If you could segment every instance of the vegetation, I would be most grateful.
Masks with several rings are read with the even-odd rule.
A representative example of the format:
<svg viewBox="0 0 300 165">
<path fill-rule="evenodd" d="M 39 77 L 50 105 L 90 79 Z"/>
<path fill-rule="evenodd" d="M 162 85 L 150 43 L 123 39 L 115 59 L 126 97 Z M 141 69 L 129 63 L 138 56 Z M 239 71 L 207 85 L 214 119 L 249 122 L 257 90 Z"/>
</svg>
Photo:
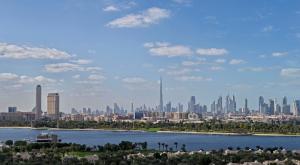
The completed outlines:
<svg viewBox="0 0 300 165">
<path fill-rule="evenodd" d="M 188 165 L 193 164 L 205 165 L 212 164 L 216 164 L 221 165 L 230 163 L 230 162 L 234 163 L 255 162 L 253 161 L 263 162 L 269 160 L 274 160 L 283 161 L 287 164 L 297 164 L 296 160 L 300 160 L 300 155 L 280 148 L 268 148 L 264 149 L 258 146 L 252 150 L 248 148 L 235 150 L 229 147 L 227 151 L 233 151 L 228 153 L 223 150 L 204 152 L 185 152 L 183 145 L 181 152 L 176 151 L 171 151 L 171 146 L 167 146 L 167 144 L 158 144 L 159 150 L 147 150 L 147 142 L 139 143 L 135 143 L 124 141 L 118 144 L 112 144 L 108 143 L 103 146 L 89 146 L 71 143 L 29 143 L 22 141 L 16 141 L 11 145 L 7 145 L 0 150 L 0 165 L 20 164 L 25 165 L 39 164 L 48 165 L 52 164 L 63 165 L 81 165 L 85 164 L 102 165 L 135 165 L 146 164 L 169 165 L 184 164 Z M 10 140 L 5 143 L 7 144 L 11 144 Z M 178 143 L 174 144 L 174 148 L 177 147 Z"/>
<path fill-rule="evenodd" d="M 106 122 L 84 121 L 59 121 L 59 127 L 62 128 L 71 129 L 78 128 L 83 129 L 87 128 L 100 129 L 113 129 L 136 130 L 143 130 L 152 132 L 159 131 L 183 131 L 206 132 L 212 132 L 235 133 L 266 133 L 289 134 L 300 134 L 300 125 L 290 122 L 285 123 L 275 122 L 268 123 L 256 122 L 223 122 L 219 120 L 212 120 L 210 121 L 205 121 L 202 123 L 187 123 L 179 122 L 181 123 L 165 122 L 154 123 L 148 122 L 139 122 L 135 121 L 134 123 L 130 122 Z M 41 121 L 34 123 L 34 127 L 47 127 L 54 128 L 57 126 L 57 122 L 49 121 Z"/>
<path fill-rule="evenodd" d="M 256 133 L 281 134 L 292 134 L 290 135 L 300 134 L 300 124 L 292 122 L 276 122 L 274 121 L 269 123 L 255 122 L 250 121 L 248 122 L 225 122 L 218 120 L 212 120 L 210 121 L 204 121 L 201 123 L 187 123 L 181 122 L 177 123 L 171 122 L 161 122 L 157 123 L 145 122 L 137 122 L 139 121 L 131 122 L 124 122 L 120 121 L 116 122 L 111 122 L 81 121 L 59 121 L 59 128 L 68 129 L 106 129 L 115 130 L 119 129 L 126 130 L 142 130 L 151 132 L 162 131 L 180 131 L 203 132 L 209 132 L 232 133 L 245 133 L 252 134 Z M 39 128 L 44 127 L 53 128 L 57 128 L 57 122 L 48 120 L 40 120 L 32 123 L 34 127 Z M 0 122 L 0 126 L 32 126 L 28 123 L 19 122 L 21 123 L 13 122 Z"/>
</svg>

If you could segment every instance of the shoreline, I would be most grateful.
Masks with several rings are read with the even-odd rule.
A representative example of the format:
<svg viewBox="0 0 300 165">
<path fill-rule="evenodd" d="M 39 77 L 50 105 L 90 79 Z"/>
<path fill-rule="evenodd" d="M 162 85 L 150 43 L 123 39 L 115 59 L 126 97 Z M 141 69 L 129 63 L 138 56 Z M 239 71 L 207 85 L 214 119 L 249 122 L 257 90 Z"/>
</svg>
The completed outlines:
<svg viewBox="0 0 300 165">
<path fill-rule="evenodd" d="M 141 130 L 136 129 L 138 130 L 130 129 L 132 130 L 118 129 L 105 129 L 101 128 L 97 129 L 93 128 L 87 128 L 83 129 L 77 128 L 72 129 L 64 128 L 42 128 L 23 127 L 19 127 L 11 126 L 13 127 L 7 126 L 9 127 L 0 127 L 0 129 L 8 129 L 6 128 L 13 129 L 23 129 L 40 130 L 59 131 L 103 131 L 122 132 L 143 132 L 160 133 L 164 133 L 183 134 L 190 134 L 209 135 L 214 135 L 233 136 L 262 136 L 281 137 L 300 137 L 300 134 L 289 134 L 269 133 L 244 133 L 226 132 L 206 132 L 186 131 L 150 131 L 139 129 Z"/>
</svg>

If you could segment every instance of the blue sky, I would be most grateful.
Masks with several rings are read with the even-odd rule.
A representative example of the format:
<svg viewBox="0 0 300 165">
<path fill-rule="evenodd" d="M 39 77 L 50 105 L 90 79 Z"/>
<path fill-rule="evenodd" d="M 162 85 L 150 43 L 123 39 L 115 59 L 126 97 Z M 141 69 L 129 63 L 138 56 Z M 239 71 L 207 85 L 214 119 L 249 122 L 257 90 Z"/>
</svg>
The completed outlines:
<svg viewBox="0 0 300 165">
<path fill-rule="evenodd" d="M 239 105 L 243 105 L 243 99 L 247 97 L 251 108 L 257 108 L 258 96 L 262 95 L 266 98 L 276 98 L 280 101 L 283 96 L 288 96 L 289 100 L 300 98 L 298 90 L 300 77 L 300 2 L 296 0 L 287 1 L 281 0 L 270 1 L 266 0 L 231 0 L 227 1 L 207 0 L 146 0 L 142 1 L 124 0 L 75 0 L 28 1 L 6 0 L 0 2 L 0 111 L 6 111 L 8 106 L 17 106 L 19 110 L 30 111 L 34 105 L 34 89 L 36 84 L 41 84 L 43 88 L 43 110 L 46 110 L 46 93 L 51 92 L 59 92 L 61 96 L 61 110 L 67 112 L 73 107 L 77 108 L 88 107 L 100 109 L 115 102 L 128 109 L 132 101 L 136 106 L 144 104 L 148 106 L 156 106 L 159 102 L 159 89 L 158 80 L 162 75 L 164 84 L 164 102 L 170 101 L 174 104 L 180 102 L 186 104 L 191 95 L 195 95 L 199 103 L 208 105 L 220 95 L 235 94 Z"/>
</svg>

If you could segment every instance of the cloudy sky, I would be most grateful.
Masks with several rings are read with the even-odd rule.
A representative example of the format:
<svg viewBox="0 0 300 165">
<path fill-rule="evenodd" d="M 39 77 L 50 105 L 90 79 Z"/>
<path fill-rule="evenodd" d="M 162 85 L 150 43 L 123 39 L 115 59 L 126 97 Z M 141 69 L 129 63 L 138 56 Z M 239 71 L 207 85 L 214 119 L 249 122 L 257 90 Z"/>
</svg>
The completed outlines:
<svg viewBox="0 0 300 165">
<path fill-rule="evenodd" d="M 172 101 L 175 105 L 179 102 L 186 104 L 191 95 L 195 95 L 198 102 L 208 105 L 220 95 L 235 94 L 239 105 L 242 105 L 242 100 L 247 97 L 251 108 L 256 108 L 258 103 L 258 96 L 262 95 L 266 98 L 281 98 L 286 95 L 290 100 L 300 98 L 300 2 L 296 0 L 285 1 L 281 0 L 230 0 L 226 1 L 212 0 L 105 0 L 52 0 L 44 1 L 28 0 L 24 1 L 14 0 L 2 0 L 0 6 L 0 111 L 6 111 L 8 106 L 17 106 L 19 110 L 29 111 L 34 107 L 35 86 L 40 83 L 43 88 L 43 110 L 46 110 L 46 93 L 51 92 L 59 92 L 61 96 L 61 110 L 67 112 L 73 107 L 77 108 L 88 107 L 102 109 L 106 106 L 116 102 L 128 109 L 132 101 L 136 106 L 144 104 L 148 106 L 156 106 L 159 102 L 159 89 L 158 80 L 162 75 L 164 83 L 164 101 Z"/>
</svg>

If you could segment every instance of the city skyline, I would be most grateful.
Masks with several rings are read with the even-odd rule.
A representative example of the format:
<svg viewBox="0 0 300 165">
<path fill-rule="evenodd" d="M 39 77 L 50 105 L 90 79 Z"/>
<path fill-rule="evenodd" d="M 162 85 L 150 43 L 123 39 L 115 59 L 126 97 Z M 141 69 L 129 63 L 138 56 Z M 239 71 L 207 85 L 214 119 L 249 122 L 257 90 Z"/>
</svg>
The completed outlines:
<svg viewBox="0 0 300 165">
<path fill-rule="evenodd" d="M 78 108 L 87 107 L 104 110 L 106 106 L 117 103 L 127 109 L 131 110 L 131 102 L 136 106 L 145 104 L 151 107 L 160 106 L 160 91 L 162 91 L 164 105 L 170 101 L 175 105 L 179 103 L 183 104 L 186 111 L 190 96 L 195 96 L 201 104 L 210 107 L 211 103 L 220 96 L 224 98 L 228 95 L 235 96 L 237 107 L 244 107 L 246 98 L 249 109 L 259 109 L 258 98 L 263 95 L 266 100 L 275 99 L 282 100 L 285 95 L 290 104 L 295 100 L 300 98 L 298 93 L 300 73 L 299 63 L 300 23 L 300 2 L 296 1 L 285 2 L 280 0 L 270 1 L 254 1 L 248 4 L 238 1 L 222 2 L 216 1 L 170 0 L 162 2 L 157 0 L 151 1 L 135 1 L 93 0 L 88 2 L 78 1 L 58 1 L 38 2 L 30 0 L 25 2 L 13 0 L 1 2 L 0 9 L 0 17 L 2 21 L 0 31 L 0 112 L 6 111 L 8 107 L 16 107 L 22 111 L 31 111 L 36 104 L 35 95 L 38 95 L 34 89 L 37 84 L 41 84 L 43 88 L 41 103 L 43 112 L 47 110 L 47 93 L 60 93 L 60 111 L 69 112 L 72 107 Z M 160 76 L 163 80 L 163 86 L 160 90 Z"/>
</svg>

